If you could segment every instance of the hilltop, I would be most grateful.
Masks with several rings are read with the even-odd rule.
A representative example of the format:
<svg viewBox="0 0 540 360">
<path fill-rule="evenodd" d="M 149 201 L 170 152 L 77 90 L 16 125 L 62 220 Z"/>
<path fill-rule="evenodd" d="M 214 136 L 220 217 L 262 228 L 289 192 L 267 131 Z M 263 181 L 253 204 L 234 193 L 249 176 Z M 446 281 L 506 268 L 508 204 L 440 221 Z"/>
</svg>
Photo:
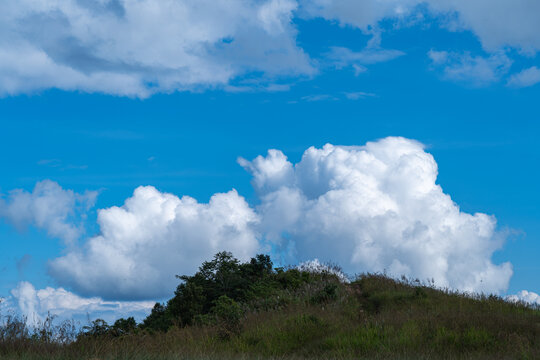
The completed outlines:
<svg viewBox="0 0 540 360">
<path fill-rule="evenodd" d="M 473 295 L 442 289 L 410 279 L 393 279 L 381 274 L 364 274 L 349 282 L 344 278 L 336 267 L 274 268 L 268 255 L 259 255 L 244 264 L 225 252 L 216 255 L 213 260 L 203 263 L 194 276 L 179 276 L 180 283 L 173 298 L 163 304 L 156 304 L 150 315 L 138 325 L 133 318 L 120 319 L 110 326 L 101 320 L 96 320 L 77 334 L 66 331 L 66 324 L 55 326 L 48 324 L 33 334 L 19 321 L 4 322 L 0 332 L 0 357 L 4 359 L 219 359 L 228 358 L 257 359 L 352 359 L 363 358 L 414 359 L 469 358 L 473 359 L 540 358 L 540 309 L 521 303 L 513 303 L 496 296 Z"/>
</svg>

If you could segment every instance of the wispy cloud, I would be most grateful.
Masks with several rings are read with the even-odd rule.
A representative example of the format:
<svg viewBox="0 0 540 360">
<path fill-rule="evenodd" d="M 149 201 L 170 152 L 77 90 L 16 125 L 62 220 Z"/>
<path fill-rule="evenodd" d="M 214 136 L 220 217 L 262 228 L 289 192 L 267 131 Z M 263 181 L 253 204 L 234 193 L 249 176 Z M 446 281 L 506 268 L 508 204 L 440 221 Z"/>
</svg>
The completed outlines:
<svg viewBox="0 0 540 360">
<path fill-rule="evenodd" d="M 60 159 L 42 159 L 37 162 L 38 165 L 43 166 L 53 167 L 57 167 L 61 166 L 62 163 Z"/>
<path fill-rule="evenodd" d="M 339 100 L 338 98 L 332 95 L 326 94 L 316 94 L 314 95 L 310 95 L 304 96 L 300 99 L 303 101 L 311 102 L 328 101 L 332 101 Z"/>
<path fill-rule="evenodd" d="M 511 87 L 520 88 L 533 86 L 540 83 L 540 69 L 535 66 L 533 66 L 511 76 L 506 84 Z"/>
<path fill-rule="evenodd" d="M 367 65 L 390 61 L 404 55 L 404 52 L 397 50 L 374 48 L 367 48 L 361 51 L 356 52 L 344 47 L 332 47 L 330 52 L 326 56 L 332 60 L 337 67 L 342 67 L 354 64 Z"/>
<path fill-rule="evenodd" d="M 474 86 L 485 86 L 499 81 L 509 70 L 512 64 L 512 60 L 503 52 L 494 53 L 485 57 L 481 56 L 473 56 L 467 52 L 460 53 L 443 51 L 437 51 L 432 49 L 427 53 L 432 63 L 432 70 L 441 71 L 443 79 L 470 84 Z"/>
<path fill-rule="evenodd" d="M 356 100 L 368 98 L 372 97 L 376 97 L 378 96 L 374 93 L 366 92 L 347 92 L 343 94 L 345 95 L 345 97 L 350 100 Z"/>
</svg>

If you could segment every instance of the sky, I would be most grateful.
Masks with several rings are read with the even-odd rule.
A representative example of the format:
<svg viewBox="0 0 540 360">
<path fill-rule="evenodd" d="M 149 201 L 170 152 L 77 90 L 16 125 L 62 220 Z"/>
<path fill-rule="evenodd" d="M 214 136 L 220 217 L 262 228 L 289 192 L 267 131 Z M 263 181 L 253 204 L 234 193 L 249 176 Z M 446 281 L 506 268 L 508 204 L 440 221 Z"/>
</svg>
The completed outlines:
<svg viewBox="0 0 540 360">
<path fill-rule="evenodd" d="M 539 185 L 540 83 L 540 3 L 534 0 L 425 0 L 226 0 L 128 0 L 56 1 L 6 0 L 0 6 L 0 160 L 3 167 L 0 188 L 0 313 L 22 314 L 33 321 L 42 320 L 48 311 L 76 321 L 100 317 L 110 321 L 122 316 L 145 317 L 155 302 L 169 299 L 178 283 L 177 274 L 193 274 L 204 260 L 225 249 L 244 261 L 258 253 L 270 253 L 277 266 L 315 260 L 337 263 L 351 276 L 368 271 L 433 281 L 435 285 L 470 292 L 490 293 L 540 304 L 540 196 Z"/>
</svg>

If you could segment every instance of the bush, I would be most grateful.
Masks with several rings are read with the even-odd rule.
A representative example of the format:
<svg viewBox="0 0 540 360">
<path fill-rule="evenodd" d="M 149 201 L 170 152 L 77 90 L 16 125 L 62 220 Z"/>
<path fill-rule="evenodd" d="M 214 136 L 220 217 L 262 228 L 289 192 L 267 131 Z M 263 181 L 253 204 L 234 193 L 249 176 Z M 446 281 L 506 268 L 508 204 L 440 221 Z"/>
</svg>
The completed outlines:
<svg viewBox="0 0 540 360">
<path fill-rule="evenodd" d="M 216 300 L 212 312 L 215 316 L 217 320 L 219 335 L 221 339 L 227 339 L 234 335 L 240 334 L 241 328 L 241 320 L 243 312 L 240 306 L 237 302 L 225 295 L 223 295 Z"/>
<path fill-rule="evenodd" d="M 142 328 L 152 331 L 166 331 L 176 324 L 183 327 L 195 324 L 208 324 L 211 319 L 207 315 L 216 313 L 214 309 L 218 304 L 224 305 L 222 296 L 237 303 L 247 303 L 253 300 L 274 297 L 278 291 L 298 288 L 303 284 L 316 279 L 317 275 L 295 269 L 284 270 L 280 269 L 274 270 L 269 256 L 260 254 L 253 258 L 248 262 L 242 263 L 228 252 L 220 252 L 215 255 L 213 260 L 204 262 L 196 273 L 192 276 L 177 276 L 182 282 L 178 286 L 173 297 L 165 304 L 156 304 L 150 315 L 143 321 Z"/>
</svg>

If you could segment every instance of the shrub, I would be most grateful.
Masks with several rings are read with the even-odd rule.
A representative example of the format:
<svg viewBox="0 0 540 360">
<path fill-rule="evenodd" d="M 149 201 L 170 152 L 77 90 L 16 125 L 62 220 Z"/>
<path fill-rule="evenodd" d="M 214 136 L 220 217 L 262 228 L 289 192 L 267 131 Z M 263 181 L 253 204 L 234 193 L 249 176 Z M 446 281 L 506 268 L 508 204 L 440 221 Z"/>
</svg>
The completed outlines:
<svg viewBox="0 0 540 360">
<path fill-rule="evenodd" d="M 215 316 L 217 321 L 219 334 L 220 338 L 227 339 L 234 335 L 240 334 L 241 328 L 241 320 L 243 313 L 241 307 L 237 302 L 225 295 L 223 295 L 215 301 L 215 305 L 212 310 L 212 312 Z"/>
</svg>

